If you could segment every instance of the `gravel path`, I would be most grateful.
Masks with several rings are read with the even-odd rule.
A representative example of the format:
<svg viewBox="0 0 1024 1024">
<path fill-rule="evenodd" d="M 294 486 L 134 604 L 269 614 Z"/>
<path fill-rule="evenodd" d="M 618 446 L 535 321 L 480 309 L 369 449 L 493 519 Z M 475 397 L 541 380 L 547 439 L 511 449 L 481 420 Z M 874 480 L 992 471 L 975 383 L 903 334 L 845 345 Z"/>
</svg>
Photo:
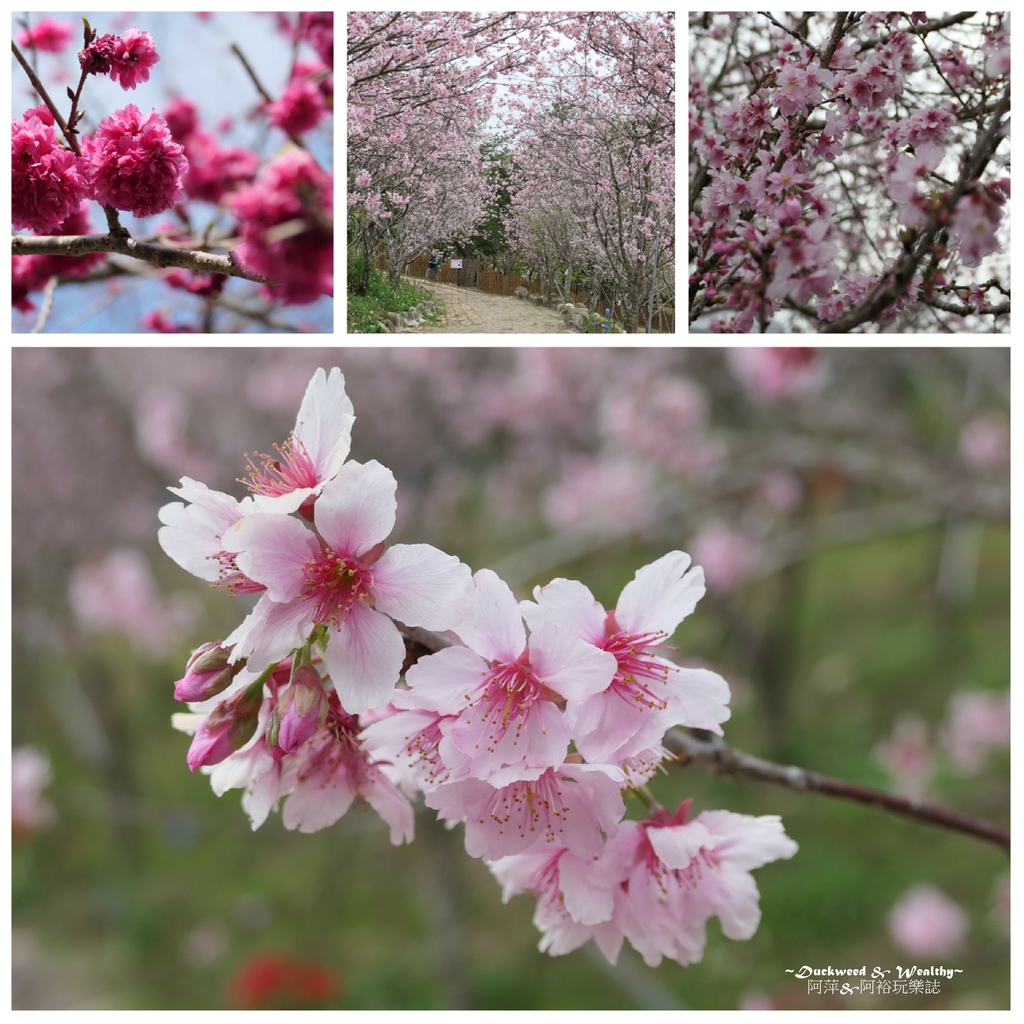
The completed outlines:
<svg viewBox="0 0 1024 1024">
<path fill-rule="evenodd" d="M 539 334 L 574 333 L 566 330 L 563 320 L 553 309 L 535 305 L 527 300 L 491 295 L 476 290 L 431 282 L 428 286 L 444 306 L 445 311 L 440 321 L 406 329 L 401 333 L 446 334 L 508 333 Z"/>
</svg>

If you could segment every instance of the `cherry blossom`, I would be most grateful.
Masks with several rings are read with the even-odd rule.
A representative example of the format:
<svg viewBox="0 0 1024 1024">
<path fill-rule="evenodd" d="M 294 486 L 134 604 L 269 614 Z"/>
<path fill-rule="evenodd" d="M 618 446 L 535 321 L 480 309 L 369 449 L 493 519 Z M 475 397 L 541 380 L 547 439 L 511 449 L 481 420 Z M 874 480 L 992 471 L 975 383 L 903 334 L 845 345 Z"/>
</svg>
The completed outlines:
<svg viewBox="0 0 1024 1024">
<path fill-rule="evenodd" d="M 401 638 L 389 616 L 431 629 L 449 629 L 462 623 L 473 609 L 469 569 L 455 558 L 425 544 L 384 546 L 395 520 L 395 481 L 391 472 L 375 461 L 365 464 L 347 462 L 321 489 L 313 511 L 316 534 L 289 516 L 258 511 L 234 524 L 222 538 L 243 574 L 268 588 L 255 609 L 227 640 L 235 645 L 234 658 L 247 657 L 251 668 L 263 668 L 304 644 L 316 625 L 329 628 L 325 664 L 338 685 L 341 704 L 351 714 L 386 705 L 400 673 L 405 651 Z"/>
<path fill-rule="evenodd" d="M 947 957 L 956 955 L 964 949 L 969 923 L 966 915 L 961 907 L 934 886 L 920 883 L 904 893 L 893 907 L 888 920 L 890 934 L 895 944 L 904 952 L 914 957 Z"/>
<path fill-rule="evenodd" d="M 12 126 L 12 215 L 14 228 L 26 228 L 42 234 L 50 232 L 78 210 L 87 190 L 86 173 L 74 154 L 58 142 L 51 122 L 46 123 L 29 111 L 25 118 L 15 121 Z"/>
<path fill-rule="evenodd" d="M 522 602 L 520 607 L 527 622 L 536 630 L 546 623 L 562 627 L 597 648 L 615 656 L 616 671 L 607 688 L 582 700 L 567 700 L 567 718 L 577 750 L 590 762 L 619 764 L 657 744 L 668 729 L 679 724 L 721 733 L 721 723 L 728 718 L 729 687 L 721 677 L 707 670 L 681 668 L 658 654 L 704 593 L 703 571 L 698 567 L 690 568 L 690 557 L 677 550 L 641 569 L 622 591 L 616 609 L 606 612 L 583 583 L 560 578 L 534 591 L 535 602 Z"/>
<path fill-rule="evenodd" d="M 540 623 L 527 640 L 521 613 L 507 584 L 486 568 L 474 575 L 477 597 L 477 613 L 455 629 L 467 647 L 455 647 L 440 651 L 412 667 L 406 675 L 415 707 L 428 707 L 447 717 L 439 724 L 443 736 L 438 749 L 444 764 L 457 778 L 464 775 L 500 786 L 521 780 L 533 779 L 564 762 L 570 737 L 569 723 L 559 705 L 565 699 L 579 700 L 605 689 L 615 673 L 615 657 L 588 645 L 552 623 Z"/>
<path fill-rule="evenodd" d="M 73 33 L 71 25 L 65 22 L 57 22 L 47 14 L 34 25 L 17 33 L 16 40 L 19 46 L 30 47 L 42 52 L 57 53 L 62 52 L 71 40 Z"/>
</svg>

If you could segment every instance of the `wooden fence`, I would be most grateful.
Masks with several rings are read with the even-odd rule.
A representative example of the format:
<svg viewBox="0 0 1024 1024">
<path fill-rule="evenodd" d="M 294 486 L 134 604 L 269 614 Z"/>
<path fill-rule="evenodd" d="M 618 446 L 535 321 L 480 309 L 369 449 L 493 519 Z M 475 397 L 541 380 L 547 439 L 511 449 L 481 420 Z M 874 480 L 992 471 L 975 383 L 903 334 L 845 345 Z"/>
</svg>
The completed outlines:
<svg viewBox="0 0 1024 1024">
<path fill-rule="evenodd" d="M 462 269 L 451 269 L 449 260 L 442 260 L 438 283 L 467 287 L 475 287 L 484 293 L 512 297 L 518 287 L 524 287 L 532 294 L 540 294 L 542 289 L 539 278 L 527 279 L 512 271 L 504 273 L 488 268 L 478 268 L 477 261 L 464 258 Z M 428 268 L 430 253 L 423 253 L 408 264 L 403 273 L 413 280 L 422 282 Z M 674 315 L 663 311 L 657 311 L 652 320 L 652 330 L 659 333 L 675 333 Z M 591 297 L 585 289 L 569 293 L 573 302 L 589 306 Z M 602 291 L 598 297 L 596 308 L 600 314 L 611 307 L 606 295 Z M 377 267 L 381 270 L 387 270 L 387 256 L 380 252 L 377 257 Z M 641 311 L 640 322 L 640 331 L 646 331 L 647 309 L 645 304 Z M 621 320 L 622 312 L 620 304 L 616 303 L 612 314 Z M 552 299 L 557 298 L 557 292 L 551 292 Z"/>
</svg>

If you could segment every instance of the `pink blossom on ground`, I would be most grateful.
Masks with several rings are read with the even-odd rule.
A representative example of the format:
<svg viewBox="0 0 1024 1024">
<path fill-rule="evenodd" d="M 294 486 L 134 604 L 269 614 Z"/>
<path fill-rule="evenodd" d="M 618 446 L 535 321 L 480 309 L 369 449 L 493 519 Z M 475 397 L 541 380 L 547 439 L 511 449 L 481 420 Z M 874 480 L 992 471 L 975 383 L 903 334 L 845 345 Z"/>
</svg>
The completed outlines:
<svg viewBox="0 0 1024 1024">
<path fill-rule="evenodd" d="M 405 675 L 411 692 L 401 696 L 404 706 L 431 710 L 447 717 L 441 723 L 440 757 L 455 778 L 473 777 L 500 787 L 519 780 L 534 779 L 565 761 L 571 733 L 559 704 L 565 700 L 581 700 L 606 688 L 615 673 L 616 660 L 551 623 L 540 623 L 528 640 L 520 611 L 509 587 L 490 570 L 480 570 L 475 576 L 477 613 L 455 630 L 467 646 L 447 648 L 419 661 Z"/>
<path fill-rule="evenodd" d="M 82 140 L 83 159 L 92 198 L 141 217 L 163 212 L 183 196 L 182 179 L 189 167 L 182 145 L 174 141 L 163 118 L 154 111 L 145 116 L 133 103 L 102 120 L 94 135 Z"/>
<path fill-rule="evenodd" d="M 469 569 L 455 558 L 427 544 L 384 546 L 396 520 L 395 480 L 392 472 L 374 461 L 366 464 L 347 462 L 322 488 L 313 511 L 316 534 L 293 517 L 271 512 L 255 512 L 229 528 L 222 541 L 245 576 L 268 587 L 254 610 L 224 643 L 236 644 L 234 658 L 248 657 L 250 668 L 259 671 L 304 645 L 315 625 L 327 625 L 327 646 L 322 656 L 343 706 L 350 714 L 387 706 L 402 668 L 406 648 L 391 616 L 406 624 L 445 631 L 462 623 L 473 611 L 473 591 Z"/>
<path fill-rule="evenodd" d="M 29 28 L 18 33 L 16 40 L 20 47 L 32 47 L 39 51 L 54 53 L 62 52 L 71 40 L 73 35 L 72 26 L 65 22 L 57 22 L 47 14 L 37 23 Z"/>
<path fill-rule="evenodd" d="M 303 304 L 313 302 L 322 294 L 333 294 L 333 228 L 329 225 L 333 215 L 333 176 L 323 171 L 308 152 L 291 149 L 269 163 L 255 183 L 236 192 L 229 203 L 232 212 L 239 219 L 242 240 L 235 251 L 235 257 L 244 268 L 268 279 L 270 295 L 286 304 Z"/>
<path fill-rule="evenodd" d="M 22 746 L 13 748 L 11 766 L 12 798 L 11 808 L 13 832 L 15 836 L 26 836 L 54 823 L 56 816 L 53 806 L 44 796 L 43 792 L 53 779 L 49 759 L 34 747 Z"/>
<path fill-rule="evenodd" d="M 12 126 L 12 224 L 17 229 L 26 228 L 37 234 L 47 235 L 79 209 L 87 188 L 85 169 L 74 153 L 60 145 L 52 126 L 34 115 L 14 122 Z"/>
<path fill-rule="evenodd" d="M 519 606 L 527 622 L 536 631 L 546 623 L 560 627 L 615 658 L 615 673 L 608 686 L 597 693 L 567 702 L 566 714 L 576 748 L 588 761 L 619 765 L 660 743 L 666 731 L 678 724 L 722 733 L 721 723 L 728 719 L 729 686 L 718 674 L 702 669 L 682 668 L 659 655 L 683 619 L 691 613 L 704 592 L 703 569 L 690 567 L 689 556 L 677 550 L 640 569 L 622 591 L 616 609 L 606 612 L 586 586 L 576 580 L 558 579 L 533 591 L 536 603 L 525 601 Z"/>
<path fill-rule="evenodd" d="M 160 60 L 151 34 L 136 27 L 128 30 L 123 37 L 116 37 L 113 44 L 111 66 L 109 71 L 110 77 L 124 88 L 134 90 L 137 85 L 149 80 L 150 69 Z"/>
<path fill-rule="evenodd" d="M 927 884 L 920 884 L 907 891 L 896 903 L 889 914 L 888 923 L 890 935 L 895 945 L 902 951 L 914 957 L 945 957 L 960 953 L 964 948 L 969 926 L 967 915 L 959 905 L 935 887 Z"/>
<path fill-rule="evenodd" d="M 757 566 L 757 551 L 753 543 L 743 534 L 722 522 L 714 521 L 703 528 L 693 540 L 691 546 L 695 560 L 702 566 L 708 587 L 714 591 L 725 593 L 733 591 L 748 579 Z"/>
<path fill-rule="evenodd" d="M 250 457 L 250 480 L 248 485 L 253 494 L 256 507 L 261 510 L 289 513 L 302 508 L 310 514 L 314 503 L 326 483 L 337 475 L 350 452 L 352 427 L 355 420 L 353 406 L 346 392 L 344 375 L 336 366 L 328 374 L 320 367 L 311 378 L 303 397 L 293 430 L 283 445 L 274 447 L 274 454 L 261 456 L 261 464 L 257 466 Z"/>
</svg>

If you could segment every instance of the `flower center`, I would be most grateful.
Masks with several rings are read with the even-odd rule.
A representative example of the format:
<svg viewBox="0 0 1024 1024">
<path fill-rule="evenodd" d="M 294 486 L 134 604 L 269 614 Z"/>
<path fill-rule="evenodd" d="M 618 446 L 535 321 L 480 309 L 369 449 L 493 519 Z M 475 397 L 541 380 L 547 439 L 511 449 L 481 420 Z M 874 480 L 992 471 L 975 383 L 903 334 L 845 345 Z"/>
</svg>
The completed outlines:
<svg viewBox="0 0 1024 1024">
<path fill-rule="evenodd" d="M 305 586 L 300 596 L 300 600 L 315 600 L 314 621 L 318 623 L 331 623 L 338 627 L 346 620 L 352 609 L 359 601 L 370 600 L 372 596 L 373 576 L 370 568 L 351 558 L 337 554 L 327 546 L 319 558 L 309 560 L 305 565 Z"/>
<path fill-rule="evenodd" d="M 497 664 L 488 672 L 480 705 L 483 712 L 483 721 L 489 725 L 492 742 L 497 744 L 515 721 L 517 738 L 522 729 L 523 720 L 537 701 L 551 698 L 552 694 L 538 677 L 529 664 L 528 654 L 524 652 L 516 661 Z"/>
<path fill-rule="evenodd" d="M 664 690 L 667 685 L 669 672 L 675 670 L 651 655 L 650 648 L 669 648 L 664 642 L 668 636 L 663 632 L 654 632 L 634 635 L 619 631 L 609 634 L 602 647 L 616 657 L 618 664 L 617 670 L 610 689 L 628 703 L 644 709 L 663 710 L 669 705 L 665 696 L 655 693 L 656 689 Z"/>
<path fill-rule="evenodd" d="M 276 497 L 288 494 L 298 489 L 315 487 L 319 482 L 315 464 L 302 443 L 290 435 L 288 439 L 282 446 L 274 446 L 275 455 L 255 454 L 262 462 L 258 466 L 252 459 L 247 457 L 250 480 L 242 482 L 255 494 Z"/>
</svg>

